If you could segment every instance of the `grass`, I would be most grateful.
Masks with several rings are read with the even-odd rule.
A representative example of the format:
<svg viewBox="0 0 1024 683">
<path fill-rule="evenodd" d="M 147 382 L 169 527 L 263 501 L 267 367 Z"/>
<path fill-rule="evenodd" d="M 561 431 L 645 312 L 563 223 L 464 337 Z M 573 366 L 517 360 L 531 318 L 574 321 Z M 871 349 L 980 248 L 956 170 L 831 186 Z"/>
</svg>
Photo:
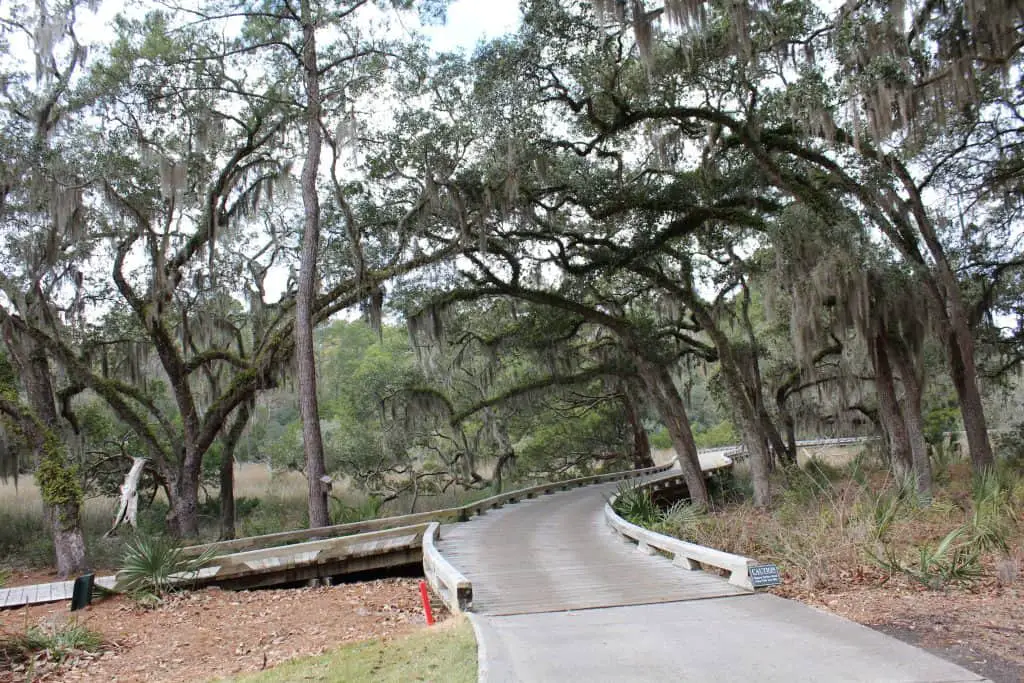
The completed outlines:
<svg viewBox="0 0 1024 683">
<path fill-rule="evenodd" d="M 235 469 L 236 537 L 245 537 L 306 528 L 308 524 L 307 485 L 303 474 L 295 471 L 274 472 L 260 463 L 241 463 Z M 12 481 L 0 482 L 0 555 L 4 568 L 21 569 L 53 567 L 54 551 L 49 531 L 44 523 L 41 496 L 32 476 L 22 476 L 16 487 Z M 91 566 L 106 572 L 120 565 L 127 544 L 136 534 L 123 530 L 116 536 L 105 538 L 117 507 L 117 500 L 110 498 L 91 498 L 85 501 L 82 512 L 83 529 Z M 335 523 L 409 513 L 411 499 L 407 496 L 383 504 L 342 482 L 336 485 L 334 492 L 339 499 L 332 510 Z M 439 495 L 419 497 L 416 512 L 460 506 L 494 495 L 491 489 L 461 491 L 453 488 Z M 166 536 L 167 500 L 160 491 L 149 508 L 139 509 L 138 534 L 149 537 Z M 219 505 L 216 488 L 200 493 L 200 542 L 217 540 L 219 536 Z M 0 570 L 0 584 L 7 579 Z M 510 482 L 509 488 L 520 486 Z"/>
<path fill-rule="evenodd" d="M 477 681 L 477 663 L 476 644 L 471 625 L 466 618 L 457 618 L 432 627 L 422 629 L 405 636 L 389 639 L 379 639 L 347 645 L 329 654 L 316 657 L 298 659 L 259 673 L 234 679 L 239 682 L 258 683 L 286 682 L 307 680 L 348 682 L 403 683 L 411 681 L 434 681 L 448 683 L 471 683 Z"/>
<path fill-rule="evenodd" d="M 0 661 L 19 663 L 44 658 L 50 661 L 60 662 L 77 652 L 97 652 L 103 647 L 103 637 L 74 619 L 64 622 L 35 625 L 27 628 L 22 632 L 0 637 Z"/>
<path fill-rule="evenodd" d="M 32 476 L 22 476 L 16 487 L 13 482 L 0 483 L 0 555 L 5 565 L 15 568 L 52 567 L 54 555 L 52 540 L 43 519 L 43 507 L 37 484 Z M 117 565 L 121 544 L 117 539 L 103 539 L 103 535 L 109 528 L 116 509 L 116 502 L 112 499 L 92 498 L 85 501 L 82 511 L 83 528 L 93 565 L 101 567 L 111 567 Z"/>
<path fill-rule="evenodd" d="M 306 527 L 306 482 L 300 472 L 271 473 L 264 465 L 245 463 L 236 468 L 236 507 L 238 511 L 236 526 L 239 536 L 255 535 Z M 54 552 L 51 537 L 43 519 L 42 501 L 33 476 L 20 477 L 16 487 L 13 481 L 0 482 L 0 555 L 6 568 L 44 568 L 53 566 Z M 117 509 L 117 501 L 112 498 L 97 497 L 86 499 L 82 511 L 83 530 L 91 566 L 107 570 L 119 566 L 130 533 L 104 539 Z M 158 535 L 166 533 L 165 518 L 168 506 L 161 493 L 150 508 L 139 512 L 140 533 Z M 203 505 L 200 536 L 206 540 L 216 539 L 219 532 L 217 506 L 211 503 Z M 208 492 L 215 499 L 216 489 Z"/>
<path fill-rule="evenodd" d="M 1005 584 L 1016 581 L 1024 547 L 1024 527 L 1019 518 L 1024 505 L 1024 474 L 1008 466 L 980 478 L 972 478 L 969 463 L 961 461 L 947 463 L 947 477 L 936 485 L 932 502 L 919 500 L 912 488 L 894 480 L 879 463 L 860 457 L 840 467 L 818 465 L 798 471 L 791 470 L 776 472 L 778 491 L 775 504 L 770 511 L 757 510 L 748 502 L 735 502 L 698 517 L 684 515 L 663 521 L 658 530 L 686 540 L 778 564 L 793 579 L 812 591 L 844 583 L 852 573 L 868 572 L 885 576 L 900 574 L 927 588 L 939 589 L 951 584 L 970 584 L 984 577 Z"/>
</svg>

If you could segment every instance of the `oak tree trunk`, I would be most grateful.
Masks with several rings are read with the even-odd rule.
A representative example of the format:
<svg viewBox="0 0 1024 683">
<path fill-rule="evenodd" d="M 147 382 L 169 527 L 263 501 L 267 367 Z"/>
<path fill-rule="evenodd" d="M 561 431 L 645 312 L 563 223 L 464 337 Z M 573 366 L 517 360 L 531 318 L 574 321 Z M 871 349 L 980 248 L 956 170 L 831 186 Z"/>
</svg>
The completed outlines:
<svg viewBox="0 0 1024 683">
<path fill-rule="evenodd" d="M 62 495 L 60 500 L 50 500 L 48 489 L 56 484 L 50 477 L 73 476 L 63 441 L 60 437 L 60 428 L 49 364 L 45 351 L 33 342 L 26 340 L 28 346 L 22 377 L 29 405 L 40 423 L 36 428 L 48 431 L 49 435 L 44 434 L 36 435 L 42 445 L 40 456 L 52 466 L 37 468 L 37 474 L 44 501 L 44 517 L 53 539 L 58 576 L 64 578 L 85 572 L 88 567 L 85 544 L 81 526 L 80 511 L 80 497 Z"/>
<path fill-rule="evenodd" d="M 632 438 L 632 460 L 634 469 L 645 469 L 655 465 L 652 457 L 649 438 L 641 418 L 633 391 L 629 386 L 624 384 L 620 396 L 622 401 L 626 419 L 630 427 Z"/>
<path fill-rule="evenodd" d="M 236 532 L 235 526 L 234 467 L 235 461 L 234 454 L 250 418 L 250 405 L 247 401 L 238 408 L 233 422 L 223 444 L 219 475 L 220 525 L 220 540 L 230 540 L 235 538 Z"/>
<path fill-rule="evenodd" d="M 885 341 L 881 333 L 877 333 L 870 341 L 872 358 L 875 374 L 876 391 L 879 404 L 879 417 L 886 435 L 889 447 L 890 463 L 894 473 L 900 480 L 904 479 L 913 471 L 911 449 L 909 437 L 896 395 L 895 385 Z"/>
<path fill-rule="evenodd" d="M 957 396 L 969 448 L 973 472 L 980 472 L 992 466 L 994 462 L 980 391 L 978 386 L 976 365 L 974 359 L 974 342 L 968 330 L 966 343 L 959 334 L 953 334 L 947 345 L 951 376 Z"/>
<path fill-rule="evenodd" d="M 710 502 L 691 427 L 683 402 L 668 372 L 664 367 L 650 361 L 640 360 L 638 364 L 639 373 L 654 404 L 670 435 L 691 500 L 695 504 L 707 507 Z"/>
<path fill-rule="evenodd" d="M 189 468 L 182 467 L 167 476 L 168 485 L 170 510 L 167 520 L 169 530 L 174 537 L 180 539 L 197 537 L 199 533 L 199 471 L 193 471 Z"/>
<path fill-rule="evenodd" d="M 923 389 L 923 381 L 910 350 L 902 342 L 896 342 L 892 345 L 891 356 L 898 370 L 904 389 L 904 406 L 903 413 L 909 444 L 917 491 L 923 500 L 930 500 L 932 496 L 933 478 L 927 443 L 924 434 L 924 423 L 922 415 Z"/>
<path fill-rule="evenodd" d="M 757 393 L 751 395 L 750 389 L 744 381 L 743 370 L 737 357 L 736 350 L 708 312 L 702 308 L 693 311 L 718 351 L 721 376 L 734 413 L 738 417 L 749 459 L 754 495 L 754 504 L 761 509 L 771 505 L 770 464 L 771 457 L 767 447 L 769 437 L 765 430 L 762 412 L 758 405 L 759 388 L 753 388 Z"/>
</svg>

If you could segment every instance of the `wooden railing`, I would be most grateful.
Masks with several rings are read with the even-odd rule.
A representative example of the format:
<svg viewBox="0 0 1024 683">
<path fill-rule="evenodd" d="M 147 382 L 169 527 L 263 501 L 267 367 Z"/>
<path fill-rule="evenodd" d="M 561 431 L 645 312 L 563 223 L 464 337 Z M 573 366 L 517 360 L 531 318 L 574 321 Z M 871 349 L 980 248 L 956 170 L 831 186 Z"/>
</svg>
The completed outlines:
<svg viewBox="0 0 1024 683">
<path fill-rule="evenodd" d="M 496 495 L 466 505 L 438 510 L 329 526 L 281 532 L 186 547 L 182 552 L 188 556 L 197 556 L 211 551 L 219 555 L 274 547 L 308 541 L 352 535 L 432 522 L 447 523 L 466 521 L 473 516 L 521 500 L 586 485 L 643 477 L 667 471 L 673 467 L 672 463 L 663 466 L 583 477 L 533 486 Z"/>
<path fill-rule="evenodd" d="M 687 542 L 642 528 L 627 521 L 618 515 L 613 508 L 614 498 L 605 505 L 605 517 L 610 526 L 620 534 L 637 542 L 638 551 L 653 554 L 660 551 L 670 556 L 676 566 L 686 569 L 698 570 L 708 566 L 730 571 L 729 583 L 753 591 L 753 586 L 748 575 L 748 568 L 758 564 L 754 559 Z"/>
<path fill-rule="evenodd" d="M 422 548 L 422 559 L 425 577 L 434 593 L 439 596 L 453 613 L 469 611 L 472 603 L 472 584 L 467 578 L 445 559 L 436 546 L 436 541 L 440 539 L 440 524 L 431 522 L 424 534 Z"/>
</svg>

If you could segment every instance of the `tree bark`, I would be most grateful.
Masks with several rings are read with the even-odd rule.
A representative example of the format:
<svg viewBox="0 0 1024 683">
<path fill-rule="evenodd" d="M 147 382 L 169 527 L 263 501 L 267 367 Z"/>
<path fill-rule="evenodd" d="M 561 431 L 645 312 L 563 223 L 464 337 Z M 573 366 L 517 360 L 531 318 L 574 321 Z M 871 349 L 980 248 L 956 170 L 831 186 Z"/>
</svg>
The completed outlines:
<svg viewBox="0 0 1024 683">
<path fill-rule="evenodd" d="M 495 493 L 501 493 L 504 485 L 504 470 L 514 463 L 516 456 L 507 428 L 497 411 L 492 408 L 487 408 L 484 412 L 484 418 L 486 422 L 490 422 L 499 451 L 499 456 L 497 460 L 492 478 Z"/>
<path fill-rule="evenodd" d="M 766 443 L 771 452 L 768 455 L 770 464 L 774 464 L 776 458 L 780 463 L 788 460 L 788 449 L 771 417 L 762 405 L 758 412 L 761 429 L 766 439 Z"/>
<path fill-rule="evenodd" d="M 791 412 L 788 407 L 788 393 L 785 386 L 776 393 L 776 403 L 783 423 L 783 427 L 785 431 L 785 443 L 783 457 L 784 464 L 793 464 L 797 463 L 797 448 L 796 439 L 795 420 Z"/>
<path fill-rule="evenodd" d="M 736 350 L 708 311 L 693 297 L 689 303 L 697 320 L 711 339 L 718 353 L 721 376 L 735 413 L 740 420 L 744 443 L 747 448 L 754 491 L 754 503 L 759 509 L 771 506 L 772 496 L 770 481 L 770 456 L 767 446 L 769 439 L 762 422 L 763 417 L 758 405 L 759 387 L 748 387 L 743 377 L 743 369 L 737 357 Z"/>
<path fill-rule="evenodd" d="M 229 540 L 234 539 L 236 534 L 235 523 L 234 468 L 235 461 L 234 453 L 250 418 L 250 403 L 243 403 L 239 408 L 234 420 L 223 444 L 219 475 L 220 525 L 220 540 Z"/>
<path fill-rule="evenodd" d="M 133 457 L 133 463 L 120 488 L 121 494 L 118 511 L 110 529 L 103 537 L 108 537 L 114 534 L 121 524 L 127 522 L 133 529 L 137 527 L 138 495 L 138 490 L 147 459 L 140 457 Z"/>
<path fill-rule="evenodd" d="M 657 410 L 669 433 L 689 492 L 691 501 L 695 504 L 707 507 L 710 502 L 691 427 L 683 402 L 667 370 L 663 367 L 653 362 L 642 359 L 638 361 L 638 370 L 655 405 Z"/>
<path fill-rule="evenodd" d="M 924 423 L 922 415 L 923 389 L 923 380 L 909 348 L 902 341 L 893 341 L 891 355 L 901 378 L 905 393 L 903 414 L 909 442 L 911 458 L 918 492 L 922 500 L 932 500 L 933 478 L 927 443 L 924 434 Z"/>
<path fill-rule="evenodd" d="M 951 374 L 957 394 L 968 442 L 972 463 L 972 468 L 976 473 L 993 466 L 994 462 L 979 385 L 975 353 L 975 343 L 968 312 L 960 287 L 960 283 L 948 259 L 935 227 L 926 210 L 922 196 L 910 179 L 909 171 L 901 164 L 893 162 L 892 167 L 910 194 L 912 210 L 925 244 L 935 263 L 937 286 L 928 289 L 934 294 L 941 294 L 939 304 L 945 314 L 943 319 L 948 327 L 947 352 L 949 356 Z"/>
<path fill-rule="evenodd" d="M 180 539 L 197 537 L 199 533 L 199 520 L 198 516 L 199 502 L 199 472 L 183 466 L 168 477 L 170 496 L 170 509 L 167 519 L 169 530 L 174 537 Z"/>
<path fill-rule="evenodd" d="M 304 212 L 304 226 L 301 246 L 300 267 L 296 305 L 296 355 L 299 383 L 299 404 L 305 454 L 308 490 L 309 527 L 329 526 L 328 490 L 325 484 L 326 470 L 318 404 L 315 360 L 313 307 L 316 294 L 320 212 L 317 182 L 322 142 L 320 115 L 321 102 L 315 33 L 316 27 L 310 0 L 301 0 L 300 7 L 303 36 L 302 65 L 307 100 L 306 107 L 307 150 L 301 175 L 301 183 Z"/>
<path fill-rule="evenodd" d="M 48 480 L 52 473 L 58 476 L 74 476 L 63 441 L 60 437 L 60 428 L 50 370 L 49 362 L 44 349 L 31 340 L 25 339 L 27 350 L 22 379 L 31 409 L 40 422 L 35 428 L 48 431 L 49 435 L 44 434 L 36 435 L 43 447 L 38 455 L 45 459 L 53 459 L 53 464 L 64 471 L 55 473 L 50 467 L 37 467 L 37 475 L 44 500 L 44 517 L 50 530 L 54 545 L 58 576 L 64 578 L 87 571 L 88 566 L 85 543 L 80 520 L 80 499 L 65 496 L 62 500 L 46 502 L 49 486 L 55 483 Z"/>
<path fill-rule="evenodd" d="M 651 453 L 649 438 L 642 422 L 633 391 L 627 384 L 623 383 L 620 395 L 628 424 L 629 424 L 632 436 L 632 460 L 634 469 L 644 469 L 655 466 Z"/>
<path fill-rule="evenodd" d="M 885 340 L 882 333 L 876 333 L 870 341 L 873 365 L 875 370 L 876 391 L 879 403 L 879 416 L 889 444 L 890 463 L 895 475 L 902 479 L 913 471 L 910 441 L 905 422 L 897 400 L 895 386 Z"/>
<path fill-rule="evenodd" d="M 993 466 L 994 460 L 988 434 L 983 405 L 977 379 L 977 371 L 974 359 L 974 343 L 972 338 L 965 344 L 957 339 L 960 335 L 954 334 L 946 347 L 951 368 L 950 372 L 957 395 L 970 453 L 973 471 L 977 473 Z"/>
</svg>

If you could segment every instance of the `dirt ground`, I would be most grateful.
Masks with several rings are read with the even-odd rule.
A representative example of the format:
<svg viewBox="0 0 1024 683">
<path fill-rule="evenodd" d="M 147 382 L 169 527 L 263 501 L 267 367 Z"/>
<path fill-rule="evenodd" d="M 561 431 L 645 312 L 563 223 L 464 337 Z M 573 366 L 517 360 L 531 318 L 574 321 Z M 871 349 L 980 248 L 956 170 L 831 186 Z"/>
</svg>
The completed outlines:
<svg viewBox="0 0 1024 683">
<path fill-rule="evenodd" d="M 396 635 L 423 626 L 424 620 L 416 579 L 387 579 L 330 587 L 234 592 L 211 589 L 174 596 L 155 609 L 143 609 L 124 596 L 105 600 L 76 614 L 89 628 L 102 634 L 107 643 L 103 653 L 77 656 L 58 671 L 46 666 L 37 667 L 35 680 L 90 681 L 202 681 L 258 670 L 298 656 L 317 655 L 346 642 Z M 0 612 L 0 633 L 18 632 L 41 622 L 66 620 L 71 616 L 65 603 Z M 0 681 L 20 681 L 30 677 L 25 669 L 4 671 L 0 662 Z"/>
</svg>

